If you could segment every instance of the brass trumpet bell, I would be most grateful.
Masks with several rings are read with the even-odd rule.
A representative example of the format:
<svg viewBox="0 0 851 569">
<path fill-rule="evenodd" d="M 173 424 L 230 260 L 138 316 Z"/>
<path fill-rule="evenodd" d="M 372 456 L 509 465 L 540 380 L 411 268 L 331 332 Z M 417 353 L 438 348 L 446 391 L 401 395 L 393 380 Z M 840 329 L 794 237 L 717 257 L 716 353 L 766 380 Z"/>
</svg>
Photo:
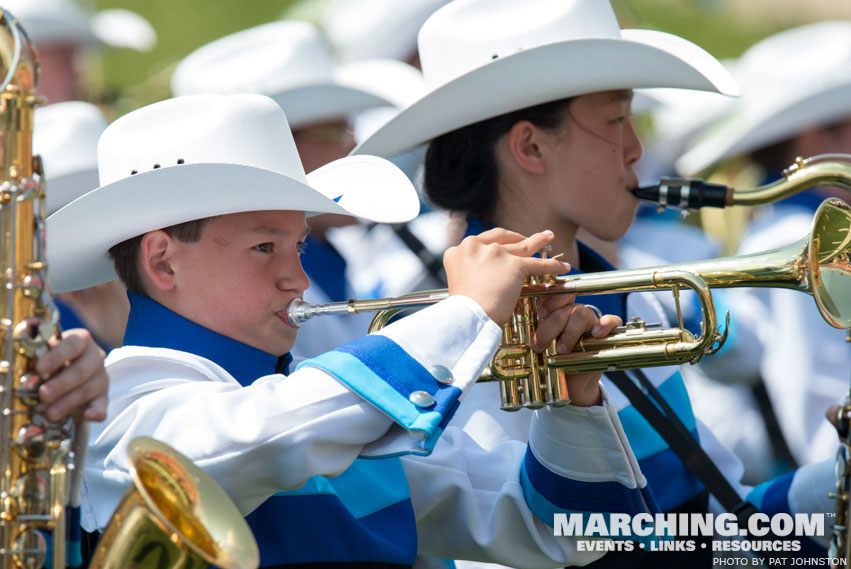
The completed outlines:
<svg viewBox="0 0 851 569">
<path fill-rule="evenodd" d="M 256 569 L 259 564 L 259 551 L 252 532 L 231 499 L 211 477 L 181 454 L 166 444 L 146 437 L 140 437 L 132 440 L 128 453 L 133 484 L 124 495 L 99 542 L 89 569 L 201 569 L 212 565 L 224 569 Z"/>
<path fill-rule="evenodd" d="M 840 199 L 830 198 L 821 204 L 815 215 L 808 250 L 809 287 L 825 320 L 834 327 L 845 329 L 851 328 L 851 207 Z"/>
</svg>

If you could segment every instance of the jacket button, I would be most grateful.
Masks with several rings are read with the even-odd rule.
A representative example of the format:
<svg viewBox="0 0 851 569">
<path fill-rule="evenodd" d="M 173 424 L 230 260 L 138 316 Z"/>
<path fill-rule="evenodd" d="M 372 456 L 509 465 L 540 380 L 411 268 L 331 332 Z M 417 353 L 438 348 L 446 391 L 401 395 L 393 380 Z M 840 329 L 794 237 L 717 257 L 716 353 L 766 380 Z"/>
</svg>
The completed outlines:
<svg viewBox="0 0 851 569">
<path fill-rule="evenodd" d="M 434 379 L 440 383 L 445 384 L 450 384 L 454 381 L 454 377 L 451 371 L 447 367 L 440 365 L 434 365 L 429 370 Z"/>
<path fill-rule="evenodd" d="M 418 407 L 424 408 L 433 405 L 435 401 L 433 396 L 429 393 L 425 391 L 415 391 L 410 394 L 409 399 L 412 403 Z"/>
</svg>

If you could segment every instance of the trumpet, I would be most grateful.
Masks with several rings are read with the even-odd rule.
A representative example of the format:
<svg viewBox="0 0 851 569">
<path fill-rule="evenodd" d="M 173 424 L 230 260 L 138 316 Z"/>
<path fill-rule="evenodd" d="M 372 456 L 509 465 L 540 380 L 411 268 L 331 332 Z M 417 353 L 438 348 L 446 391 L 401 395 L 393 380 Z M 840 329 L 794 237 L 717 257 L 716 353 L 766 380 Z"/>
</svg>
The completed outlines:
<svg viewBox="0 0 851 569">
<path fill-rule="evenodd" d="M 810 235 L 784 248 L 755 254 L 649 268 L 602 272 L 570 277 L 533 277 L 524 285 L 514 315 L 503 327 L 503 342 L 480 381 L 500 380 L 503 411 L 569 403 L 564 374 L 693 363 L 717 351 L 726 339 L 727 330 L 719 331 L 710 289 L 749 286 L 795 289 L 812 295 L 823 318 L 833 327 L 851 329 L 851 208 L 842 200 L 831 198 L 821 204 L 815 215 Z M 530 348 L 530 342 L 537 324 L 537 299 L 545 295 L 562 293 L 591 294 L 620 293 L 670 289 L 677 305 L 678 328 L 660 329 L 635 318 L 604 339 L 583 338 L 570 354 L 557 354 L 553 343 L 540 355 Z M 377 313 L 369 327 L 370 332 L 380 329 L 401 309 L 428 306 L 446 298 L 449 291 L 437 290 L 398 297 L 311 305 L 298 298 L 287 307 L 288 320 L 296 327 L 319 315 Z M 689 289 L 695 292 L 700 303 L 703 320 L 698 338 L 683 327 L 679 299 L 680 289 Z"/>
<path fill-rule="evenodd" d="M 637 188 L 632 191 L 637 198 L 658 205 L 662 210 L 669 206 L 685 209 L 698 209 L 704 207 L 723 208 L 736 205 L 751 206 L 774 202 L 814 187 L 825 186 L 837 187 L 846 190 L 851 190 L 851 154 L 826 154 L 807 158 L 798 157 L 794 163 L 783 171 L 783 177 L 775 182 L 749 189 L 736 189 L 723 184 L 709 183 L 700 179 L 676 177 L 663 177 L 659 184 Z"/>
</svg>

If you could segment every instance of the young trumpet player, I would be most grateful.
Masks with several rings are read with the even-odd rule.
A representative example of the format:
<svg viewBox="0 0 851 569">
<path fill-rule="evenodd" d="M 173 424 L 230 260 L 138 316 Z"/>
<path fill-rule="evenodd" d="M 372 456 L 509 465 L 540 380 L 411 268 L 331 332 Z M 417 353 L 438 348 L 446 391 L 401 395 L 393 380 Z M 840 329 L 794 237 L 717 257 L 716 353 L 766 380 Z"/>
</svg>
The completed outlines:
<svg viewBox="0 0 851 569">
<path fill-rule="evenodd" d="M 431 203 L 458 214 L 459 234 L 474 235 L 496 225 L 526 234 L 544 227 L 554 228 L 553 251 L 564 252 L 575 273 L 613 269 L 598 253 L 575 239 L 580 227 L 600 240 L 619 239 L 632 223 L 638 203 L 630 191 L 637 185 L 636 165 L 642 154 L 642 145 L 631 123 L 630 108 L 634 87 L 679 87 L 735 94 L 735 83 L 719 62 L 690 42 L 659 32 L 620 29 L 608 3 L 592 0 L 557 3 L 541 1 L 518 3 L 483 0 L 456 0 L 433 14 L 419 33 L 419 49 L 429 93 L 393 117 L 354 151 L 389 157 L 425 143 L 429 145 L 425 160 L 425 187 Z M 607 392 L 613 394 L 627 435 L 656 501 L 665 513 L 702 513 L 712 508 L 705 487 L 617 388 L 603 379 Z M 832 486 L 830 464 L 819 464 L 754 489 L 746 495 L 762 512 L 832 512 L 827 495 Z M 647 369 L 647 376 L 731 484 L 738 485 L 742 465 L 693 415 L 683 378 L 675 366 Z M 454 420 L 484 444 L 525 437 L 528 417 L 517 414 L 510 418 L 496 417 L 498 396 L 479 389 Z M 621 565 L 654 567 L 660 564 L 710 566 L 713 556 L 711 546 L 697 551 L 665 554 L 638 551 L 610 554 L 591 566 Z M 641 315 L 646 322 L 659 322 L 660 314 L 642 294 L 590 297 L 586 300 L 622 317 Z M 823 542 L 809 550 L 823 553 Z"/>
<path fill-rule="evenodd" d="M 85 287 L 118 274 L 130 290 L 131 310 L 123 347 L 110 353 L 107 363 L 111 387 L 107 421 L 92 430 L 85 471 L 84 525 L 90 530 L 103 529 L 129 480 L 126 446 L 138 434 L 166 441 L 210 473 L 241 508 L 258 539 L 263 567 L 320 564 L 384 567 L 410 566 L 418 553 L 489 560 L 513 565 L 554 567 L 591 561 L 601 553 L 579 551 L 575 539 L 554 536 L 540 507 L 567 507 L 580 512 L 635 512 L 653 510 L 618 421 L 595 373 L 571 377 L 575 405 L 539 412 L 529 444 L 509 440 L 488 452 L 446 423 L 497 347 L 501 323 L 513 312 L 523 279 L 530 275 L 567 271 L 564 262 L 532 256 L 554 238 L 547 230 L 527 237 L 498 228 L 467 239 L 445 254 L 450 298 L 380 331 L 293 367 L 288 354 L 298 331 L 287 320 L 286 307 L 310 285 L 298 261 L 312 212 L 343 213 L 384 221 L 410 218 L 419 205 L 408 178 L 387 162 L 373 157 L 346 157 L 305 176 L 282 110 L 272 99 L 258 95 L 199 95 L 163 101 L 130 113 L 109 126 L 98 143 L 101 186 L 49 217 L 48 231 L 56 259 L 50 275 L 56 291 Z M 596 317 L 589 308 L 568 319 L 571 296 L 552 300 L 552 313 L 539 327 L 539 343 L 559 337 L 570 346 L 586 328 L 605 336 L 621 319 L 612 316 Z"/>
</svg>

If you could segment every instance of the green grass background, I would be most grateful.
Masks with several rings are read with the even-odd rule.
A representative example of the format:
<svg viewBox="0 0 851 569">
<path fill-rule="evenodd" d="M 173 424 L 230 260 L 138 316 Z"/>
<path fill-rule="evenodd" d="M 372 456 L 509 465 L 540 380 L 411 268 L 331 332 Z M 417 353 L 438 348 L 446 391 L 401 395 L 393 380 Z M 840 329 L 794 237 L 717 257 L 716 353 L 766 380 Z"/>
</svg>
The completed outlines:
<svg viewBox="0 0 851 569">
<path fill-rule="evenodd" d="M 180 59 L 201 45 L 232 32 L 280 18 L 288 10 L 303 14 L 311 14 L 323 0 L 303 0 L 294 7 L 293 0 L 93 0 L 97 9 L 126 8 L 143 15 L 158 32 L 158 45 L 150 53 L 138 53 L 128 50 L 114 50 L 103 54 L 91 74 L 92 99 L 101 101 L 117 115 L 169 96 L 168 80 L 172 70 Z M 836 0 L 823 1 L 810 0 L 807 11 L 802 10 L 800 0 L 611 0 L 623 27 L 651 28 L 671 32 L 692 40 L 719 58 L 737 57 L 752 43 L 778 31 L 814 20 L 843 16 L 849 17 L 849 2 Z"/>
</svg>

